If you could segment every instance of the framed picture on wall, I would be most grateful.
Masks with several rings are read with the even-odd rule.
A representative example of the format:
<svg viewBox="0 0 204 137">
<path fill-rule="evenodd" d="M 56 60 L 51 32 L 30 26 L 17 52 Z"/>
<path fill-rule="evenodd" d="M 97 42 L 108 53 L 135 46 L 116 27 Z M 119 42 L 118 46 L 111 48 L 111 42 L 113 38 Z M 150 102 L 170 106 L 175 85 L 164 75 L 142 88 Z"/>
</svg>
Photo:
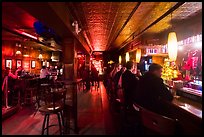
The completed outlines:
<svg viewBox="0 0 204 137">
<path fill-rule="evenodd" d="M 31 68 L 35 68 L 36 67 L 36 63 L 33 59 L 31 62 Z"/>
<path fill-rule="evenodd" d="M 12 67 L 12 60 L 10 59 L 6 59 L 5 62 L 5 67 L 7 67 L 11 69 Z"/>
<path fill-rule="evenodd" d="M 20 67 L 21 65 L 22 67 L 22 61 L 20 60 L 16 60 L 16 68 Z"/>
</svg>

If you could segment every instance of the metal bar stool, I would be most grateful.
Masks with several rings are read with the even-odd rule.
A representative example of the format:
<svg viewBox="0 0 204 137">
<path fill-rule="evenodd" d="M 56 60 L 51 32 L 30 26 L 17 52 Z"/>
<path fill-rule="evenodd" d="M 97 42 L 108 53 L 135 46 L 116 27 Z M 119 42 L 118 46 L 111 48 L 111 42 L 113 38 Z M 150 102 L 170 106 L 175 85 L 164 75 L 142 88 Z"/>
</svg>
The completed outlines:
<svg viewBox="0 0 204 137">
<path fill-rule="evenodd" d="M 39 112 L 45 114 L 43 123 L 42 128 L 42 135 L 44 135 L 44 131 L 47 130 L 47 136 L 49 133 L 49 127 L 53 126 L 57 126 L 55 125 L 49 125 L 49 119 L 50 115 L 55 114 L 57 115 L 58 119 L 58 124 L 60 132 L 60 136 L 61 135 L 63 134 L 64 126 L 64 121 L 63 112 L 65 104 L 66 94 L 67 89 L 62 88 L 54 90 L 53 91 L 50 87 L 50 90 L 45 91 L 45 94 L 44 94 L 46 97 L 45 104 L 43 105 L 39 108 Z"/>
</svg>

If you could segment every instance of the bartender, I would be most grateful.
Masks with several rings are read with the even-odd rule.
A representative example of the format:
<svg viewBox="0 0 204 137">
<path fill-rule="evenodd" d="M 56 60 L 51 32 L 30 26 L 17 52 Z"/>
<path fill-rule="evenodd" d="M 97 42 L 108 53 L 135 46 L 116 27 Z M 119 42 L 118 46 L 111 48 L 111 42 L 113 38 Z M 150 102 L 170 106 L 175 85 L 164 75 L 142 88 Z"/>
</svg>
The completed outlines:
<svg viewBox="0 0 204 137">
<path fill-rule="evenodd" d="M 10 70 L 8 76 L 12 77 L 13 79 L 17 79 L 19 75 L 20 76 L 21 76 L 23 69 L 20 65 L 15 72 L 15 74 L 13 74 Z"/>
</svg>

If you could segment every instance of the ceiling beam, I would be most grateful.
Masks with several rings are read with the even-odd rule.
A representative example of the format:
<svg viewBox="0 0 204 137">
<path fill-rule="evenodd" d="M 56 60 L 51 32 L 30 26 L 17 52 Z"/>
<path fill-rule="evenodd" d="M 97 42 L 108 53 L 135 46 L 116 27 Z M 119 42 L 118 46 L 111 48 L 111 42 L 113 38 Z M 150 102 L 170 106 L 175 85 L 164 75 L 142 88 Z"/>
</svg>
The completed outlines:
<svg viewBox="0 0 204 137">
<path fill-rule="evenodd" d="M 24 38 L 32 39 L 32 41 L 37 42 L 35 43 L 41 44 L 41 46 L 50 49 L 48 50 L 57 51 L 62 51 L 61 48 L 57 48 L 49 47 L 48 45 L 44 45 L 46 44 L 35 39 L 30 38 L 30 37 L 24 35 L 17 32 L 13 30 L 7 29 L 9 28 L 2 27 L 2 29 L 8 32 L 21 37 Z"/>
<path fill-rule="evenodd" d="M 71 25 L 73 21 L 71 20 L 71 16 L 69 12 L 65 3 L 65 2 L 23 2 L 16 2 L 15 4 L 21 8 L 25 10 L 37 19 L 39 20 L 54 30 L 55 30 L 58 35 L 63 39 L 63 38 L 72 37 L 74 38 L 75 37 L 81 44 L 86 50 L 86 52 L 90 53 L 91 49 L 89 47 L 86 43 L 83 37 L 80 37 L 76 34 L 75 34 L 73 30 L 74 30 L 73 26 Z"/>
<path fill-rule="evenodd" d="M 73 2 L 69 2 L 67 3 L 66 3 L 69 8 L 68 9 L 73 18 L 75 18 L 79 25 L 79 27 L 81 26 L 82 31 L 87 44 L 88 46 L 89 44 L 90 49 L 93 50 L 93 48 L 91 44 L 91 39 L 89 31 L 88 34 L 86 30 L 88 30 L 87 26 L 87 22 L 86 18 L 84 14 L 80 16 L 79 17 L 78 11 L 79 9 L 77 9 Z M 84 22 L 85 24 L 86 25 L 82 24 L 82 18 L 85 18 L 86 22 Z M 82 10 L 83 12 L 83 7 L 82 9 L 79 10 Z M 81 4 L 80 5 L 82 8 Z"/>
<path fill-rule="evenodd" d="M 120 50 L 126 46 L 128 44 L 135 40 L 135 38 L 136 38 L 142 34 L 148 29 L 163 19 L 170 14 L 175 10 L 179 8 L 179 7 L 185 3 L 186 2 L 179 2 L 171 8 L 161 16 L 157 19 L 144 29 L 142 31 L 135 35 L 136 31 L 131 34 L 121 45 L 123 45 L 117 50 Z M 132 41 L 126 42 L 132 37 L 134 37 L 134 39 L 130 40 Z"/>
<path fill-rule="evenodd" d="M 111 41 L 115 41 L 119 35 L 125 27 L 134 14 L 136 10 L 137 10 L 141 3 L 142 2 L 138 2 L 137 4 L 132 11 L 125 22 L 121 28 L 118 32 L 114 39 Z M 108 45 L 107 50 L 111 49 L 110 48 L 110 45 Z"/>
</svg>

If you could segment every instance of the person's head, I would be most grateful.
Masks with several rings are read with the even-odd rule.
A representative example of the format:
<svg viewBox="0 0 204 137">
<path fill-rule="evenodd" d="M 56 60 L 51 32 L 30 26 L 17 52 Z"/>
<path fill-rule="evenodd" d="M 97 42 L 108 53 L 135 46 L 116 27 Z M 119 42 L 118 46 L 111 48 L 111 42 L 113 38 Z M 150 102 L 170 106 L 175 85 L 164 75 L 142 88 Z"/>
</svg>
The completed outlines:
<svg viewBox="0 0 204 137">
<path fill-rule="evenodd" d="M 160 65 L 155 63 L 152 63 L 149 67 L 149 72 L 153 73 L 154 74 L 159 77 L 161 77 L 162 73 L 162 68 L 164 68 Z"/>
<path fill-rule="evenodd" d="M 131 69 L 133 66 L 133 62 L 132 61 L 128 61 L 126 64 L 126 67 L 127 69 Z"/>
<path fill-rule="evenodd" d="M 42 69 L 46 69 L 46 66 L 42 66 Z"/>
</svg>

